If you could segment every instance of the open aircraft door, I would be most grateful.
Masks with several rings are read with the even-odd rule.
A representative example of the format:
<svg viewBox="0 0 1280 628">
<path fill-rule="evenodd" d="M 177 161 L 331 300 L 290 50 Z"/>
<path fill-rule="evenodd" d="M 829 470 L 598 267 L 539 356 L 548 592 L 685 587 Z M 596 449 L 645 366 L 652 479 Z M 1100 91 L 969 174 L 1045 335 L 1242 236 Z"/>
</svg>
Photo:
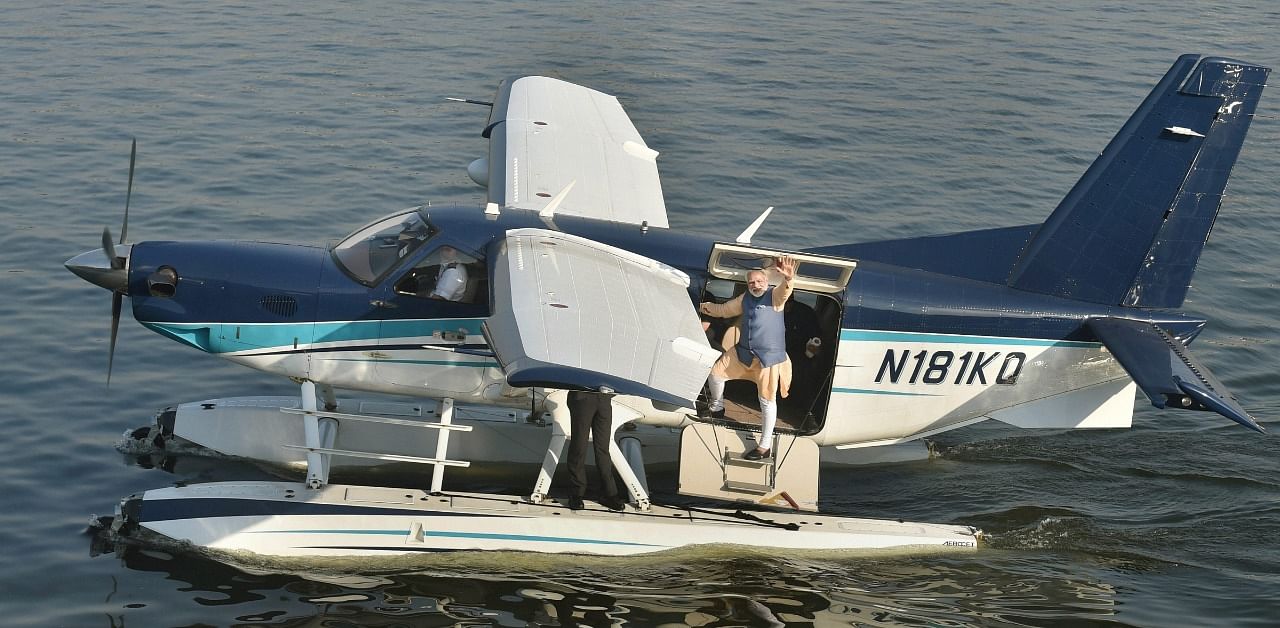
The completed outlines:
<svg viewBox="0 0 1280 628">
<path fill-rule="evenodd" d="M 794 290 L 833 294 L 843 293 L 858 263 L 854 260 L 799 252 L 793 252 L 765 249 L 738 244 L 718 243 L 713 246 L 708 262 L 708 271 L 715 278 L 745 283 L 747 273 L 752 270 L 767 268 L 773 258 L 784 256 L 792 257 L 799 263 L 793 281 Z M 770 274 L 770 284 L 774 285 L 779 282 L 776 274 Z"/>
<path fill-rule="evenodd" d="M 720 243 L 713 246 L 708 263 L 708 277 L 702 301 L 724 302 L 745 291 L 747 274 L 753 270 L 764 269 L 771 285 L 777 286 L 782 279 L 772 267 L 774 259 L 781 256 L 792 257 L 798 264 L 792 281 L 793 293 L 784 310 L 786 346 L 793 370 L 791 394 L 780 401 L 779 414 L 783 429 L 802 434 L 815 434 L 825 423 L 840 341 L 847 285 L 857 265 L 856 260 L 805 253 L 763 249 L 739 244 Z M 709 330 L 713 345 L 726 350 L 736 342 L 737 334 L 732 321 L 714 319 Z M 737 396 L 747 396 L 747 405 L 754 405 L 754 392 L 739 390 Z M 735 396 L 731 382 L 727 397 Z M 756 411 L 752 408 L 742 408 L 749 414 Z"/>
</svg>

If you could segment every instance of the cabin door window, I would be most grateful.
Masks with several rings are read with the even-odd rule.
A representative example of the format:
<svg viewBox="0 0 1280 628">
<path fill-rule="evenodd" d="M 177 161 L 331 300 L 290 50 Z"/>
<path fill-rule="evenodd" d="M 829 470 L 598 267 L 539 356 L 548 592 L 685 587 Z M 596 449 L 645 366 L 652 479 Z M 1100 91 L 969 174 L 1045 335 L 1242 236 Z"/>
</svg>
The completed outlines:
<svg viewBox="0 0 1280 628">
<path fill-rule="evenodd" d="M 381 320 L 379 358 L 375 367 L 380 377 L 396 385 L 430 389 L 460 395 L 477 392 L 494 377 L 501 375 L 493 358 L 453 350 L 483 347 L 480 323 L 488 314 L 488 273 L 483 259 L 448 244 L 441 244 L 430 251 L 399 276 L 391 276 L 379 300 Z"/>
</svg>

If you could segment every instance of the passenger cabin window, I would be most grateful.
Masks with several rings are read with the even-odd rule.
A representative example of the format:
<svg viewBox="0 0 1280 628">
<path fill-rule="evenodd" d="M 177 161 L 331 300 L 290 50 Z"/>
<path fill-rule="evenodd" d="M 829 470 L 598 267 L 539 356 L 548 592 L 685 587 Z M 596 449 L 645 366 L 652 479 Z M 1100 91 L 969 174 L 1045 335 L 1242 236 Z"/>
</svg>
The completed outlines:
<svg viewBox="0 0 1280 628">
<path fill-rule="evenodd" d="M 396 293 L 424 298 L 463 303 L 483 303 L 487 298 L 487 291 L 483 284 L 487 283 L 487 272 L 482 261 L 447 244 L 432 252 L 395 284 Z"/>
<path fill-rule="evenodd" d="M 333 248 L 333 252 L 339 264 L 352 276 L 367 284 L 372 284 L 398 264 L 400 260 L 410 255 L 439 231 L 423 220 L 418 210 L 390 216 L 363 227 L 346 238 Z"/>
</svg>

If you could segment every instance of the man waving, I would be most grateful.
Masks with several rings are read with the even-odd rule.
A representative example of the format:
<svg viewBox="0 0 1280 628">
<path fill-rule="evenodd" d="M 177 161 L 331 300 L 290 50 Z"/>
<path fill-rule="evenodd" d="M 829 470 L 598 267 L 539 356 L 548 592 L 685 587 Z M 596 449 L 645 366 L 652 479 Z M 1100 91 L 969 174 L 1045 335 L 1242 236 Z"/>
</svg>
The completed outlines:
<svg viewBox="0 0 1280 628">
<path fill-rule="evenodd" d="M 762 433 L 756 448 L 743 456 L 747 460 L 758 460 L 772 455 L 772 442 L 777 413 L 777 394 L 787 398 L 791 381 L 791 365 L 786 349 L 784 307 L 792 292 L 792 284 L 797 264 L 790 256 L 775 259 L 775 267 L 783 281 L 776 287 L 769 287 L 767 274 L 762 270 L 751 270 L 747 276 L 747 292 L 723 304 L 702 302 L 699 309 L 702 313 L 716 318 L 727 318 L 741 315 L 737 328 L 737 338 L 732 350 L 726 351 L 713 367 L 708 382 L 710 397 L 709 409 L 713 416 L 724 416 L 723 401 L 725 382 L 731 379 L 746 379 L 756 382 L 762 417 Z"/>
</svg>

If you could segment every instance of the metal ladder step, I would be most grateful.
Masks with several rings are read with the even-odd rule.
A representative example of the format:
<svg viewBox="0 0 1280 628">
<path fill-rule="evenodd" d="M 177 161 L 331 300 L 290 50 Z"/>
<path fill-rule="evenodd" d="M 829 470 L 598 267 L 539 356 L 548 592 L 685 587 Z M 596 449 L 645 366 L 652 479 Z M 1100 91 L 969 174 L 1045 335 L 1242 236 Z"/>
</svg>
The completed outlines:
<svg viewBox="0 0 1280 628">
<path fill-rule="evenodd" d="M 316 453 L 341 456 L 391 461 L 461 467 L 470 467 L 470 461 L 460 461 L 437 458 L 431 458 L 363 451 L 294 445 L 282 445 L 282 447 L 290 449 L 303 450 Z"/>
<path fill-rule="evenodd" d="M 725 448 L 722 458 L 724 477 L 723 488 L 727 490 L 758 494 L 765 494 L 773 491 L 776 471 L 772 457 L 755 460 L 742 459 L 738 453 Z"/>
<path fill-rule="evenodd" d="M 759 460 L 748 460 L 736 455 L 732 455 L 726 454 L 724 461 L 725 464 L 731 466 L 737 466 L 756 469 L 775 465 L 772 457 L 763 458 Z"/>
<path fill-rule="evenodd" d="M 472 426 L 433 422 L 418 420 L 398 419 L 365 415 L 361 415 L 295 408 L 279 408 L 283 413 L 344 420 L 397 425 L 412 426 L 453 431 L 466 432 L 472 431 Z"/>
<path fill-rule="evenodd" d="M 282 413 L 300 415 L 303 421 L 305 445 L 282 445 L 286 448 L 306 450 L 307 454 L 307 485 L 312 488 L 318 488 L 328 483 L 328 461 L 331 456 L 340 456 L 434 465 L 430 492 L 437 493 L 442 490 L 444 468 L 448 466 L 459 467 L 470 467 L 470 461 L 450 460 L 446 458 L 450 432 L 472 432 L 472 426 L 452 424 L 454 409 L 453 398 L 442 399 L 439 408 L 439 423 L 322 411 L 318 409 L 316 401 L 316 388 L 314 382 L 304 381 L 302 385 L 302 408 L 279 408 Z M 342 449 L 323 446 L 334 444 L 338 420 L 388 424 L 438 429 L 435 458 Z M 327 443 L 321 443 L 321 420 L 329 426 L 326 432 Z"/>
</svg>

